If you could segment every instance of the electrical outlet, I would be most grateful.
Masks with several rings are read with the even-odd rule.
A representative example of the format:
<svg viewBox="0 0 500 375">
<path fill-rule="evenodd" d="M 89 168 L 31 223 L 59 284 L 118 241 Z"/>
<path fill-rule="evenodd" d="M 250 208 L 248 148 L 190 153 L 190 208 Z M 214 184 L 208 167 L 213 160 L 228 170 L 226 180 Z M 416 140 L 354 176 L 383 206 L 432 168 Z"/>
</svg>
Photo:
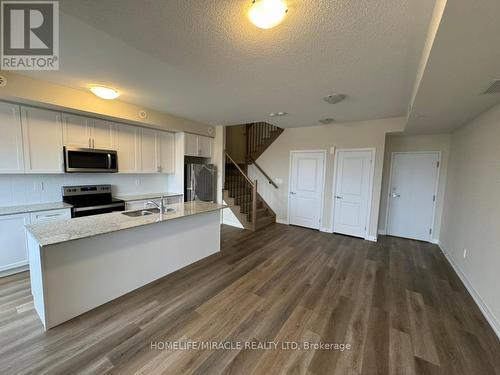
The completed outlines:
<svg viewBox="0 0 500 375">
<path fill-rule="evenodd" d="M 468 249 L 464 248 L 463 253 L 463 258 L 466 259 L 467 255 L 467 250 Z"/>
</svg>

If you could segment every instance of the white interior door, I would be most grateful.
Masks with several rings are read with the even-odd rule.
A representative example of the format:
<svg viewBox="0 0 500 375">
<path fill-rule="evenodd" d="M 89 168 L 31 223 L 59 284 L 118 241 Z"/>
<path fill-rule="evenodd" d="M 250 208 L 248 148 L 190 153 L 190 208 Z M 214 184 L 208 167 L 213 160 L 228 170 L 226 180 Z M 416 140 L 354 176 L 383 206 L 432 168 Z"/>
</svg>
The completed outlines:
<svg viewBox="0 0 500 375">
<path fill-rule="evenodd" d="M 320 229 L 320 221 L 322 209 L 323 194 L 325 154 L 322 152 L 292 152 L 291 157 L 290 200 L 290 209 L 289 220 L 290 224 L 316 229 Z"/>
<path fill-rule="evenodd" d="M 389 235 L 426 241 L 430 240 L 432 228 L 439 164 L 439 153 L 431 152 L 429 153 L 393 153 L 392 163 L 391 182 L 389 197 L 388 226 L 387 231 Z"/>
<path fill-rule="evenodd" d="M 334 232 L 362 238 L 366 237 L 367 229 L 369 218 L 373 175 L 373 169 L 372 165 L 374 156 L 373 151 L 357 150 L 339 150 L 336 155 L 336 179 L 334 211 Z"/>
</svg>

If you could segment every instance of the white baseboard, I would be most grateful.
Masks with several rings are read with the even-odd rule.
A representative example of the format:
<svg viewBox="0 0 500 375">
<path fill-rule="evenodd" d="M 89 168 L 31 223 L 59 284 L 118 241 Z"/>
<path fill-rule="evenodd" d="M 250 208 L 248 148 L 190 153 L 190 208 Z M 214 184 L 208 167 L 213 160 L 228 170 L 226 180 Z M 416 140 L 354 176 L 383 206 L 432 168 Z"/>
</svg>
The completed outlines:
<svg viewBox="0 0 500 375">
<path fill-rule="evenodd" d="M 448 261 L 451 265 L 457 275 L 465 286 L 467 290 L 472 297 L 476 304 L 479 308 L 485 318 L 499 339 L 500 339 L 500 323 L 478 293 L 474 288 L 465 275 L 460 269 L 458 265 L 454 261 L 452 257 L 448 254 L 444 248 L 440 244 L 440 249 L 445 256 Z"/>
<path fill-rule="evenodd" d="M 277 217 L 276 222 L 280 224 L 289 225 L 289 222 L 288 221 L 283 219 L 278 219 Z"/>
<path fill-rule="evenodd" d="M 320 232 L 331 233 L 333 233 L 333 230 L 331 228 L 325 227 L 321 227 L 320 230 Z"/>
<path fill-rule="evenodd" d="M 23 265 L 18 267 L 6 270 L 0 271 L 0 278 L 12 275 L 18 273 L 24 272 L 29 270 L 29 265 Z"/>
<path fill-rule="evenodd" d="M 379 229 L 378 232 L 379 235 L 386 235 L 386 230 L 384 229 Z"/>
<path fill-rule="evenodd" d="M 439 245 L 440 243 L 439 239 L 432 239 L 431 238 L 430 243 L 434 244 Z"/>
<path fill-rule="evenodd" d="M 378 238 L 377 240 L 377 236 L 373 236 L 367 235 L 369 236 L 365 237 L 365 240 L 373 242 L 377 242 Z"/>
</svg>

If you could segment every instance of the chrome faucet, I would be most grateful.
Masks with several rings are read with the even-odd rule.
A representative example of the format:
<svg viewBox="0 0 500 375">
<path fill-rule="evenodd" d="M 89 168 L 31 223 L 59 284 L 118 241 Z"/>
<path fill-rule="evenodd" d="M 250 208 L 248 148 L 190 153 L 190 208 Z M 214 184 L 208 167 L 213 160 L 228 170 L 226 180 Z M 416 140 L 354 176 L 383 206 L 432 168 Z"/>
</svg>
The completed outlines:
<svg viewBox="0 0 500 375">
<path fill-rule="evenodd" d="M 157 203 L 153 201 L 148 201 L 146 204 L 146 206 L 148 206 L 152 205 L 156 207 L 160 210 L 160 214 L 164 214 L 166 210 L 165 202 L 165 197 L 163 196 L 161 196 L 160 204 Z"/>
</svg>

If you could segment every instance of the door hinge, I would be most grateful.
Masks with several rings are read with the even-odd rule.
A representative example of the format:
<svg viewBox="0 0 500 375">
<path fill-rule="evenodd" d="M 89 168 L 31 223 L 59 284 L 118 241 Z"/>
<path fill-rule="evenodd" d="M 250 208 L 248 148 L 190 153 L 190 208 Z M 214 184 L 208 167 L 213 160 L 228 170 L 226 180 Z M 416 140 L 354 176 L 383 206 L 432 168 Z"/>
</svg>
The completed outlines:
<svg viewBox="0 0 500 375">
<path fill-rule="evenodd" d="M 440 166 L 440 161 L 437 161 L 437 168 L 441 167 Z"/>
<path fill-rule="evenodd" d="M 433 202 L 437 201 L 436 200 L 436 195 L 433 195 Z"/>
<path fill-rule="evenodd" d="M 429 231 L 429 234 L 432 234 L 432 227 Z"/>
</svg>

